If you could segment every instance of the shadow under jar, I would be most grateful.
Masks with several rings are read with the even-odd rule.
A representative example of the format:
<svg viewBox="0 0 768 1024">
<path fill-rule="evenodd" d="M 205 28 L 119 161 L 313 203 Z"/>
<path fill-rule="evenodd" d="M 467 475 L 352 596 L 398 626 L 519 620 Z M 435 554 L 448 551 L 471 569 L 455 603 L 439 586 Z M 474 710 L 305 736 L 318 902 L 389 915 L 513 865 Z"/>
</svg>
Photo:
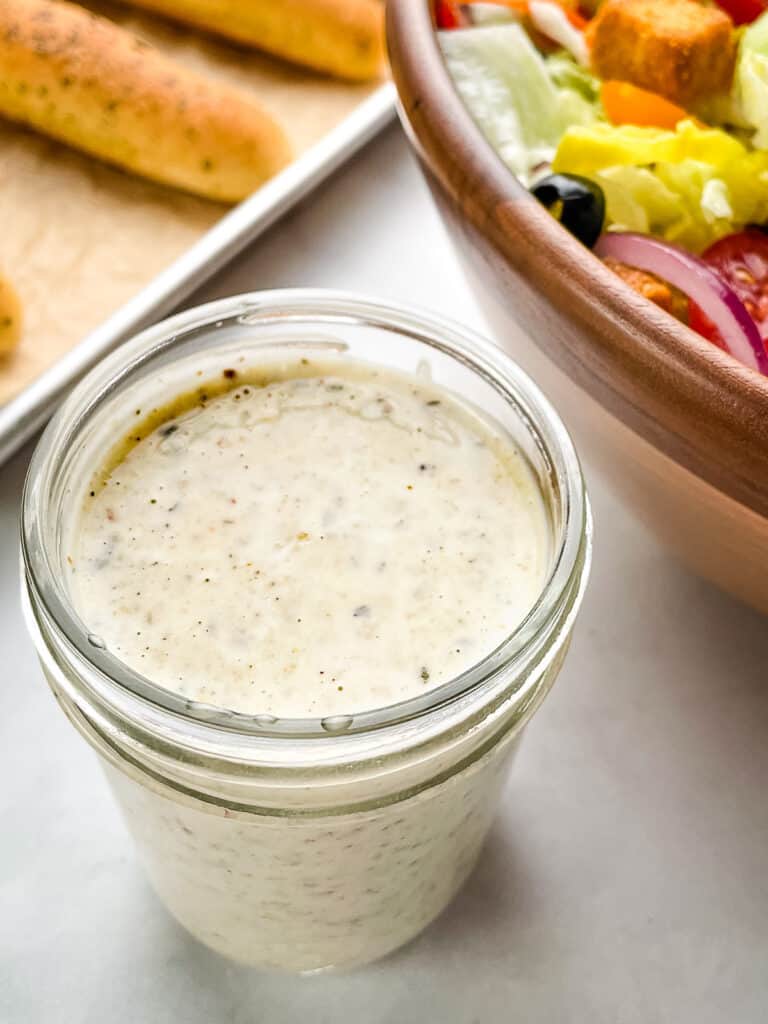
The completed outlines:
<svg viewBox="0 0 768 1024">
<path fill-rule="evenodd" d="M 498 348 L 443 320 L 340 294 L 310 290 L 245 295 L 188 311 L 139 335 L 95 369 L 68 398 L 43 436 L 32 460 L 24 498 L 22 532 L 25 613 L 47 680 L 65 713 L 97 752 L 154 887 L 165 905 L 194 936 L 224 955 L 264 968 L 303 971 L 358 965 L 382 956 L 416 936 L 447 904 L 472 869 L 498 805 L 502 782 L 524 727 L 545 696 L 561 666 L 588 577 L 592 524 L 578 461 L 566 430 L 534 384 Z M 295 359 L 297 355 L 363 363 L 401 373 L 429 374 L 430 384 L 468 404 L 514 444 L 529 468 L 543 499 L 549 543 L 544 586 L 529 613 L 492 652 L 453 679 L 397 704 L 322 718 L 280 718 L 201 703 L 158 685 L 121 662 L 78 616 L 68 582 L 67 544 L 88 477 L 129 430 L 137 405 L 147 408 L 187 389 L 201 367 L 220 374 L 226 366 Z"/>
</svg>

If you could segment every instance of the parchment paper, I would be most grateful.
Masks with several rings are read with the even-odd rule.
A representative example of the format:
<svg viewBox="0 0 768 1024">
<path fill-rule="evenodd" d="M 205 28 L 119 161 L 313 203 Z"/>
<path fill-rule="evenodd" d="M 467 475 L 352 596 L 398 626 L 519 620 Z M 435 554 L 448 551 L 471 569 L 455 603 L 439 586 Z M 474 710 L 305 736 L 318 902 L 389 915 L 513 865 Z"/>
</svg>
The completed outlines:
<svg viewBox="0 0 768 1024">
<path fill-rule="evenodd" d="M 0 404 L 15 395 L 144 286 L 211 227 L 228 208 L 134 178 L 33 133 L 0 120 L 0 269 L 18 289 L 24 306 L 24 334 L 17 352 L 0 361 Z M 167 22 L 114 5 L 94 2 L 86 5 L 122 23 L 186 63 L 251 89 L 288 133 L 297 154 L 306 150 L 351 112 L 375 87 L 337 82 Z"/>
</svg>

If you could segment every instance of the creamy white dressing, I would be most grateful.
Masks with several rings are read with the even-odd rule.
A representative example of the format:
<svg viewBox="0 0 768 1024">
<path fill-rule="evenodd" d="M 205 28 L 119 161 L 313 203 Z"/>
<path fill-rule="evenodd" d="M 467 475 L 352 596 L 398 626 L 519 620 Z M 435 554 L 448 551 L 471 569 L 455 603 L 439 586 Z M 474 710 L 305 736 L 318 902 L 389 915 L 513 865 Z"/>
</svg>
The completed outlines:
<svg viewBox="0 0 768 1024">
<path fill-rule="evenodd" d="M 89 630 L 101 637 L 112 653 L 154 682 L 191 699 L 247 713 L 294 717 L 337 715 L 389 705 L 423 693 L 451 679 L 489 654 L 523 619 L 542 590 L 549 558 L 548 524 L 542 497 L 527 463 L 509 438 L 467 405 L 424 379 L 352 363 L 308 364 L 284 365 L 264 387 L 234 380 L 231 389 L 179 412 L 143 435 L 86 495 L 72 542 L 71 584 L 74 603 Z"/>
</svg>

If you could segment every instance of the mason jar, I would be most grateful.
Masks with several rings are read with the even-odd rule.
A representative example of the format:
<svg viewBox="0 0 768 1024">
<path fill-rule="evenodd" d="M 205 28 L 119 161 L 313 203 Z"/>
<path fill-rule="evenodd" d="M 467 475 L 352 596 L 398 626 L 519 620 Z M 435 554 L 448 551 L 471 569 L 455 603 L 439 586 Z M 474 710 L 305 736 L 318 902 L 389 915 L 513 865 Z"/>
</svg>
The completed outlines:
<svg viewBox="0 0 768 1024">
<path fill-rule="evenodd" d="M 22 520 L 23 600 L 26 617 L 47 681 L 66 715 L 97 753 L 150 880 L 165 907 L 199 940 L 231 959 L 265 968 L 304 971 L 360 965 L 392 951 L 420 932 L 450 901 L 474 865 L 499 803 L 504 779 L 526 725 L 553 683 L 563 661 L 587 580 L 591 547 L 590 512 L 577 456 L 558 416 L 531 380 L 496 346 L 440 318 L 342 294 L 287 290 L 233 297 L 182 313 L 144 332 L 106 359 L 70 394 L 45 432 L 33 456 L 24 495 Z M 291 358 L 299 351 L 316 355 L 335 352 L 399 371 L 429 373 L 433 382 L 471 403 L 512 439 L 531 467 L 545 503 L 550 544 L 547 582 L 526 618 L 493 652 L 457 678 L 411 700 L 357 714 L 320 719 L 279 719 L 265 715 L 251 716 L 196 702 L 160 687 L 120 662 L 78 616 L 67 588 L 66 551 L 86 480 L 128 430 L 137 405 L 159 404 L 188 387 L 191 374 L 276 355 Z"/>
</svg>

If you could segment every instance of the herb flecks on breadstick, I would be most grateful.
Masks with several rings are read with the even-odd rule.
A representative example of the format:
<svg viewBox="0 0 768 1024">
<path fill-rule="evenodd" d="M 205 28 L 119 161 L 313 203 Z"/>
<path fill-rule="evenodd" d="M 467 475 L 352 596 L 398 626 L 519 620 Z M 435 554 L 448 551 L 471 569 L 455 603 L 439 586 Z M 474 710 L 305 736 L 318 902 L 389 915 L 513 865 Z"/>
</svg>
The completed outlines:
<svg viewBox="0 0 768 1024">
<path fill-rule="evenodd" d="M 0 115 L 29 126 L 131 172 L 214 200 L 237 201 L 248 195 L 289 161 L 289 146 L 281 129 L 254 99 L 242 91 L 203 76 L 175 62 L 124 29 L 73 4 L 48 0 L 0 0 Z"/>
</svg>

